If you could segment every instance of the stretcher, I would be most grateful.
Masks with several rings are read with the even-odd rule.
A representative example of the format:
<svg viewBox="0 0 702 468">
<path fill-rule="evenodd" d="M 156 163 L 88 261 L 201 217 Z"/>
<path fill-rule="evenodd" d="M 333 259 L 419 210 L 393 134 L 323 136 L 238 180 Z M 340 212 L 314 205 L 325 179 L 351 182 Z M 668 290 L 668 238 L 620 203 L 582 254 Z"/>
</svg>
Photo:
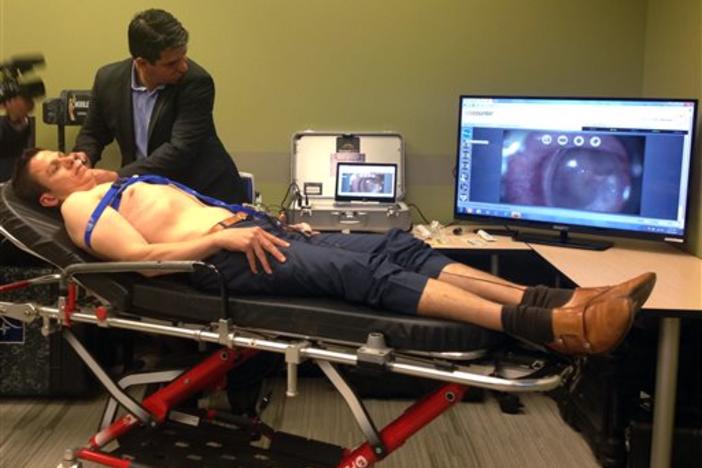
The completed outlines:
<svg viewBox="0 0 702 468">
<path fill-rule="evenodd" d="M 0 233 L 15 245 L 54 266 L 56 273 L 0 287 L 0 315 L 25 322 L 41 320 L 44 335 L 60 333 L 111 395 L 98 430 L 83 447 L 68 449 L 62 467 L 79 467 L 86 461 L 112 467 L 177 466 L 334 466 L 346 468 L 371 466 L 400 447 L 408 438 L 459 401 L 470 386 L 507 392 L 544 392 L 558 387 L 573 372 L 570 363 L 539 358 L 528 365 L 520 364 L 507 373 L 498 373 L 491 355 L 511 342 L 505 335 L 465 323 L 396 314 L 324 298 L 231 297 L 223 286 L 219 295 L 204 293 L 188 286 L 188 273 L 213 266 L 196 261 L 142 262 L 102 262 L 75 247 L 65 233 L 59 214 L 21 201 L 15 196 L 9 183 L 0 187 Z M 276 431 L 256 417 L 243 417 L 210 410 L 185 412 L 178 405 L 204 391 L 222 387 L 226 375 L 258 353 L 278 353 L 285 356 L 288 398 L 298 394 L 298 366 L 308 360 L 317 365 L 343 397 L 366 439 L 351 449 Z M 78 323 L 215 344 L 218 348 L 194 367 L 127 376 L 115 382 L 70 330 Z M 338 367 L 355 366 L 378 373 L 386 372 L 433 379 L 443 384 L 408 408 L 403 414 L 383 428 L 378 428 Z M 46 283 L 58 283 L 57 301 L 50 306 L 2 301 L 1 292 Z M 139 402 L 126 391 L 132 385 L 162 383 L 161 387 Z M 157 270 L 173 274 L 145 278 L 136 271 Z M 120 406 L 125 415 L 115 417 Z"/>
</svg>

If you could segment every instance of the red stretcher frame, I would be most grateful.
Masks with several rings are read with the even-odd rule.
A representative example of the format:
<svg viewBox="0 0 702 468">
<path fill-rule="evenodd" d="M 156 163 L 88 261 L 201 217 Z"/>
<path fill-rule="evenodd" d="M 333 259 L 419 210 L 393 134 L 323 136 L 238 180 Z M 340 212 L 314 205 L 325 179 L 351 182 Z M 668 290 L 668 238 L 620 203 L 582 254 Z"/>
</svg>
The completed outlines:
<svg viewBox="0 0 702 468">
<path fill-rule="evenodd" d="M 440 415 L 462 399 L 467 387 L 462 385 L 451 383 L 442 386 L 416 402 L 401 415 L 380 431 L 380 437 L 387 450 L 382 458 L 376 454 L 367 441 L 354 449 L 347 449 L 338 464 L 337 468 L 348 468 L 369 467 L 399 448 L 412 436 Z M 147 397 L 142 403 L 158 424 L 165 421 L 170 410 L 183 401 L 201 391 L 221 386 L 227 373 L 259 352 L 254 350 L 242 350 L 223 348 L 213 353 L 200 363 L 167 385 Z M 86 448 L 76 450 L 74 454 L 75 458 L 117 468 L 129 468 L 133 466 L 133 461 L 112 456 L 99 450 L 104 446 L 138 426 L 139 421 L 130 414 L 126 414 L 109 426 L 91 437 Z"/>
<path fill-rule="evenodd" d="M 563 375 L 552 375 L 545 378 L 513 381 L 476 374 L 463 373 L 462 377 L 452 377 L 466 383 L 447 383 L 410 406 L 405 412 L 378 432 L 379 440 L 372 445 L 369 440 L 352 449 L 344 449 L 336 467 L 342 468 L 363 468 L 370 467 L 402 446 L 405 441 L 459 401 L 470 386 L 501 389 L 504 384 L 512 391 L 544 391 L 557 387 L 562 381 Z M 210 332 L 208 341 L 226 344 L 201 362 L 143 400 L 139 406 L 148 413 L 149 424 L 157 426 L 165 422 L 170 412 L 181 402 L 204 390 L 223 388 L 227 373 L 260 352 L 249 338 L 237 339 L 234 335 L 224 343 L 220 340 L 230 336 Z M 87 315 L 77 304 L 77 285 L 72 281 L 59 281 L 65 287 L 59 297 L 59 308 L 27 304 L 17 305 L 0 301 L 0 314 L 28 322 L 41 317 L 46 325 L 51 321 L 57 322 L 48 333 L 64 328 L 64 336 L 70 342 L 76 340 L 69 331 L 74 322 L 85 322 L 110 327 L 114 320 L 104 306 L 92 307 Z M 93 435 L 85 446 L 72 451 L 73 461 L 79 460 L 88 461 L 110 467 L 140 467 L 139 462 L 117 457 L 101 450 L 110 442 L 140 426 L 140 420 L 134 414 L 128 413 Z M 0 286 L 0 293 L 33 285 L 58 282 L 61 275 L 49 275 L 44 277 L 20 281 Z M 432 369 L 433 379 L 450 381 L 453 370 L 445 371 Z M 312 347 L 309 356 L 315 356 L 319 350 Z M 80 356 L 95 373 L 94 368 L 84 356 Z M 208 333 L 198 333 L 198 338 L 205 338 Z M 348 357 L 336 362 L 348 363 Z M 138 325 L 132 325 L 128 329 L 134 330 Z M 394 363 L 390 363 L 388 368 L 393 369 Z M 128 322 L 117 317 L 117 321 Z M 317 358 L 328 363 L 325 358 Z"/>
</svg>

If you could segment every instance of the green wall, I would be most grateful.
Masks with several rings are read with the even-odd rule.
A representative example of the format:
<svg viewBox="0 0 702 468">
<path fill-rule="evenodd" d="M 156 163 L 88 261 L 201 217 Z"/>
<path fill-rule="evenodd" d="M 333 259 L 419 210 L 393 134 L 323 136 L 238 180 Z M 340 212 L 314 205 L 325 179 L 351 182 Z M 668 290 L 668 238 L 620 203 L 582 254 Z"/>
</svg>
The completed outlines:
<svg viewBox="0 0 702 468">
<path fill-rule="evenodd" d="M 649 96 L 664 96 L 695 97 L 702 100 L 702 0 L 649 0 L 645 41 L 645 54 L 643 79 L 643 94 Z M 698 117 L 696 151 L 696 163 L 693 169 L 691 196 L 691 235 L 688 250 L 702 258 L 702 185 L 700 181 L 702 177 L 702 160 L 700 156 L 702 149 L 702 119 L 700 115 L 702 111 L 698 110 Z"/>
<path fill-rule="evenodd" d="M 149 7 L 162 7 L 174 13 L 191 32 L 190 56 L 210 71 L 217 84 L 215 116 L 220 136 L 233 155 L 240 169 L 253 172 L 266 202 L 278 203 L 289 180 L 289 149 L 292 133 L 305 129 L 361 131 L 390 130 L 402 133 L 406 144 L 408 199 L 420 206 L 427 216 L 445 221 L 451 219 L 453 183 L 451 174 L 455 148 L 458 95 L 475 93 L 640 96 L 645 83 L 656 82 L 645 45 L 657 40 L 647 18 L 654 9 L 664 10 L 664 0 L 617 0 L 529 0 L 403 0 L 199 0 L 142 1 L 62 0 L 0 0 L 0 56 L 42 51 L 48 64 L 41 74 L 52 97 L 64 89 L 88 89 L 98 66 L 127 56 L 126 27 L 134 13 Z M 38 144 L 51 147 L 56 145 L 55 128 L 39 125 Z M 116 164 L 116 148 L 104 164 L 109 167 Z M 688 94 L 688 89 L 674 88 L 674 94 Z M 699 57 L 699 24 L 695 40 Z"/>
</svg>

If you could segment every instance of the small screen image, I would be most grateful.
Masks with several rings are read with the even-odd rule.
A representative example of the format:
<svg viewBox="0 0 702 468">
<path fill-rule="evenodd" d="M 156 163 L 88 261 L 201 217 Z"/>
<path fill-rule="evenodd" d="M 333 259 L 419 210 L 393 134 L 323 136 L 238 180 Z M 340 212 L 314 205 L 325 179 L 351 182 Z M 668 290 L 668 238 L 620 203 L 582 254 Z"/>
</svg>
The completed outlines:
<svg viewBox="0 0 702 468">
<path fill-rule="evenodd" d="M 641 214 L 641 193 L 645 146 L 645 138 L 641 136 L 628 136 L 589 132 L 567 132 L 535 130 L 506 130 L 502 142 L 502 158 L 500 202 L 508 204 L 562 208 L 595 212 L 637 215 Z"/>
<path fill-rule="evenodd" d="M 347 163 L 338 163 L 337 170 L 335 201 L 363 201 L 394 202 L 396 193 L 397 164 Z"/>
<path fill-rule="evenodd" d="M 74 91 L 65 91 L 66 95 L 66 101 L 67 123 L 70 125 L 82 125 L 87 117 L 91 95 L 90 91 Z"/>
</svg>

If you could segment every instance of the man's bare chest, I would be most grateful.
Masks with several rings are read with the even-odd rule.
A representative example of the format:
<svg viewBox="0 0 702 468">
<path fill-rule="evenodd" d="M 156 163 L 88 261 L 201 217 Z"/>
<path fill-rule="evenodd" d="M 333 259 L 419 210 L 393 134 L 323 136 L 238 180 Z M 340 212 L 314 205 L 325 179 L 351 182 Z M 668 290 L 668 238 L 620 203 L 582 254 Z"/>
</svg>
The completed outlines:
<svg viewBox="0 0 702 468">
<path fill-rule="evenodd" d="M 171 223 L 177 221 L 180 217 L 204 208 L 200 202 L 192 197 L 170 186 L 139 183 L 129 187 L 123 192 L 118 210 L 132 225 L 139 226 L 146 222 L 153 223 Z"/>
</svg>

